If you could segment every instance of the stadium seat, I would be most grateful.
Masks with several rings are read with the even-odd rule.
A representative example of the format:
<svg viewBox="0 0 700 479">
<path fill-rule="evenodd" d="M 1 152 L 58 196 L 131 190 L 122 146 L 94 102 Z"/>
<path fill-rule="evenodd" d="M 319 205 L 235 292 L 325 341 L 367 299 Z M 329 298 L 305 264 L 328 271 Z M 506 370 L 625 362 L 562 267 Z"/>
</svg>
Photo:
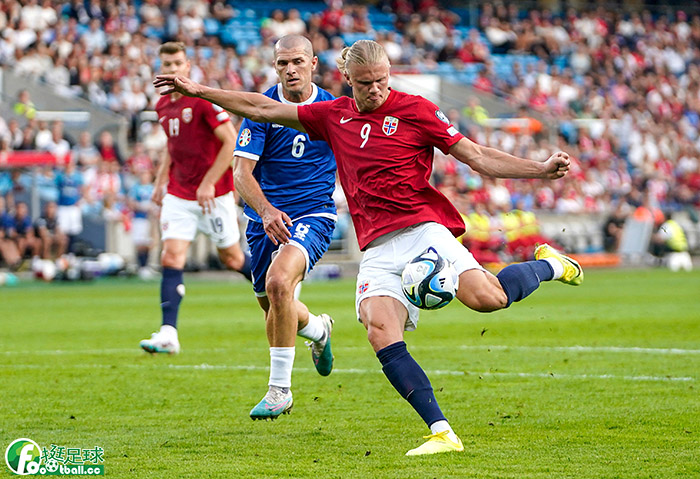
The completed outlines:
<svg viewBox="0 0 700 479">
<path fill-rule="evenodd" d="M 213 18 L 204 18 L 204 30 L 206 35 L 218 35 L 221 28 L 221 25 L 219 21 Z"/>
<path fill-rule="evenodd" d="M 347 32 L 340 35 L 343 40 L 347 45 L 351 45 L 359 40 L 366 40 L 364 39 L 375 40 L 377 35 L 373 32 L 362 33 L 360 32 Z"/>
</svg>

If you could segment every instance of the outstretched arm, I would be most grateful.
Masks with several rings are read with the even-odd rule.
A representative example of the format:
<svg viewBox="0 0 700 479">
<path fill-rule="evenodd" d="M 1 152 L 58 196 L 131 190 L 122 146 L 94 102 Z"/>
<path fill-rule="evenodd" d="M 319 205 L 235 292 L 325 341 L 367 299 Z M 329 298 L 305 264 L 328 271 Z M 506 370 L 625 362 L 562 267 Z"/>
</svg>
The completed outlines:
<svg viewBox="0 0 700 479">
<path fill-rule="evenodd" d="M 212 88 L 199 84 L 186 77 L 171 74 L 169 75 L 157 75 L 153 83 L 156 88 L 165 87 L 160 95 L 166 95 L 175 92 L 188 96 L 202 98 L 223 108 L 237 115 L 262 123 L 277 123 L 305 132 L 304 128 L 299 121 L 297 111 L 297 106 L 280 103 L 258 93 L 231 91 Z"/>
<path fill-rule="evenodd" d="M 555 179 L 562 178 L 568 173 L 570 164 L 569 155 L 564 152 L 558 152 L 549 157 L 545 162 L 540 162 L 517 157 L 496 149 L 479 145 L 466 138 L 462 138 L 450 148 L 449 153 L 462 162 L 466 164 L 479 173 L 487 176 L 505 178 L 532 178 Z"/>
</svg>

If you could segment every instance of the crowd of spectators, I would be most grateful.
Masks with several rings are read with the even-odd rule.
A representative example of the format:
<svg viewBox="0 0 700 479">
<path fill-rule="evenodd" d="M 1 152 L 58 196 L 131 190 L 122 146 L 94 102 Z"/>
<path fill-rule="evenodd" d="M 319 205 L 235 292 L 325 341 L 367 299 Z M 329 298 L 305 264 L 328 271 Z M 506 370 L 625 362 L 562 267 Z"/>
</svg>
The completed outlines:
<svg viewBox="0 0 700 479">
<path fill-rule="evenodd" d="M 451 158 L 437 153 L 434 181 L 468 216 L 479 204 L 498 211 L 512 209 L 607 214 L 649 204 L 659 209 L 686 210 L 696 219 L 700 200 L 700 16 L 689 17 L 681 10 L 672 16 L 605 10 L 553 12 L 545 9 L 522 10 L 516 4 L 484 3 L 472 28 L 466 28 L 459 14 L 444 8 L 435 0 L 387 0 L 371 7 L 391 12 L 392 26 L 375 28 L 367 5 L 331 0 L 323 11 L 312 14 L 284 8 L 275 9 L 259 23 L 260 40 L 242 52 L 207 31 L 204 20 L 215 20 L 220 26 L 241 13 L 224 0 L 146 0 L 136 3 L 123 0 L 7 0 L 0 5 L 0 64 L 18 74 L 45 82 L 57 95 L 82 98 L 131 119 L 129 151 L 119 151 L 110 133 L 67 135 L 61 122 L 36 121 L 37 108 L 24 92 L 14 100 L 13 117 L 0 121 L 0 151 L 40 149 L 59 155 L 69 153 L 81 178 L 79 204 L 84 214 L 96 214 L 129 220 L 128 192 L 142 171 L 154 172 L 164 152 L 165 137 L 157 123 L 140 121 L 140 112 L 152 110 L 159 96 L 150 83 L 158 70 L 157 51 L 163 40 L 179 40 L 191 47 L 192 79 L 227 89 L 261 91 L 277 81 L 272 64 L 274 40 L 287 33 L 308 34 L 321 61 L 316 82 L 336 95 L 350 93 L 332 62 L 349 38 L 371 37 L 383 44 L 396 71 L 429 72 L 446 63 L 458 70 L 472 64 L 479 66 L 473 88 L 510 102 L 530 122 L 494 127 L 484 121 L 489 115 L 474 99 L 465 99 L 465 109 L 449 111 L 448 117 L 475 141 L 520 155 L 542 160 L 560 148 L 574 157 L 573 173 L 560 182 L 485 180 Z M 27 172 L 0 170 L 0 196 L 6 198 L 14 215 L 14 197 L 29 189 Z M 43 168 L 38 181 L 42 202 L 61 202 L 59 169 Z M 511 75 L 495 74 L 494 61 L 505 55 L 538 57 L 525 65 L 513 60 Z"/>
</svg>

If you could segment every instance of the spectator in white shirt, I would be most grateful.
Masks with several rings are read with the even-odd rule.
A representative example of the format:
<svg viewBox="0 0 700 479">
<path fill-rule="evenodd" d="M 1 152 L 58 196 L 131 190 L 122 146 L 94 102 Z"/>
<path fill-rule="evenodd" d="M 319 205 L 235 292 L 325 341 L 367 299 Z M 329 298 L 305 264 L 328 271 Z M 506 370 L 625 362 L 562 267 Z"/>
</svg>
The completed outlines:
<svg viewBox="0 0 700 479">
<path fill-rule="evenodd" d="M 104 51 L 107 45 L 107 38 L 99 20 L 95 18 L 90 21 L 89 30 L 83 34 L 82 39 L 84 45 L 87 53 L 90 54 L 100 53 Z"/>
</svg>

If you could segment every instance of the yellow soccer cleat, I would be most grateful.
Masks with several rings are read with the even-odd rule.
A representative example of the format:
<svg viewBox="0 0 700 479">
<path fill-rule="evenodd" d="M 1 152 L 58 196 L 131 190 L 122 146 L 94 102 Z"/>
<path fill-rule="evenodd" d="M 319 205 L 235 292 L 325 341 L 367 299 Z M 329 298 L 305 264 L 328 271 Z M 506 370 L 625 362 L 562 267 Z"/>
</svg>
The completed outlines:
<svg viewBox="0 0 700 479">
<path fill-rule="evenodd" d="M 571 258 L 562 254 L 546 243 L 536 247 L 534 254 L 536 259 L 539 260 L 549 258 L 555 258 L 562 264 L 564 269 L 562 276 L 558 280 L 566 284 L 577 286 L 583 282 L 584 274 L 582 269 L 578 262 Z"/>
<path fill-rule="evenodd" d="M 448 452 L 461 452 L 465 450 L 461 440 L 457 436 L 457 442 L 453 442 L 448 436 L 449 431 L 446 430 L 429 436 L 424 436 L 428 441 L 418 447 L 407 452 L 405 456 L 412 456 L 434 454 Z"/>
</svg>

